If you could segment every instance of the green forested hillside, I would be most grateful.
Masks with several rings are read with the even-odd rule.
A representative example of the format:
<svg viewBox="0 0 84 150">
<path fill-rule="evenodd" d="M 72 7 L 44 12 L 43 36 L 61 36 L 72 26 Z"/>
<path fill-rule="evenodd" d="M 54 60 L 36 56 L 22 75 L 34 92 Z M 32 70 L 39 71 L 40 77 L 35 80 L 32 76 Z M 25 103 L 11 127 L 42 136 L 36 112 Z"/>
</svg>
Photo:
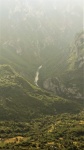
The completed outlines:
<svg viewBox="0 0 84 150">
<path fill-rule="evenodd" d="M 1 65 L 0 68 L 0 113 L 0 119 L 3 120 L 7 119 L 8 120 L 28 120 L 33 118 L 40 117 L 43 115 L 54 115 L 58 113 L 69 112 L 74 113 L 79 112 L 82 108 L 81 104 L 78 104 L 75 102 L 58 97 L 54 96 L 49 93 L 34 86 L 17 74 L 14 70 L 14 69 L 9 66 L 5 65 Z"/>
</svg>

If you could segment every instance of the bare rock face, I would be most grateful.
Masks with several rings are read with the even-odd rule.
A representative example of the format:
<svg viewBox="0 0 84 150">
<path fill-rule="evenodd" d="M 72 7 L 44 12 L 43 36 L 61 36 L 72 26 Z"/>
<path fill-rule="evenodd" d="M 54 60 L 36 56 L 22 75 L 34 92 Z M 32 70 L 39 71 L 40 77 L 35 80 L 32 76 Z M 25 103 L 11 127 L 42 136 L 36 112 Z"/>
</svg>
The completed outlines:
<svg viewBox="0 0 84 150">
<path fill-rule="evenodd" d="M 55 93 L 55 94 L 62 95 L 68 90 L 66 88 L 57 77 L 53 77 L 55 78 L 49 78 L 44 81 L 43 86 L 45 89 Z"/>
<path fill-rule="evenodd" d="M 45 89 L 53 92 L 57 94 L 59 93 L 60 95 L 61 91 L 61 86 L 60 81 L 56 78 L 50 78 L 46 80 L 45 79 L 43 86 Z"/>
<path fill-rule="evenodd" d="M 77 85 L 72 84 L 74 85 L 71 87 L 67 87 L 64 85 L 62 83 L 57 77 L 53 78 L 49 78 L 44 81 L 43 85 L 44 89 L 45 89 L 54 93 L 55 94 L 56 94 L 60 96 L 64 96 L 68 98 L 83 99 L 82 94 L 81 94 L 76 86 Z"/>
</svg>

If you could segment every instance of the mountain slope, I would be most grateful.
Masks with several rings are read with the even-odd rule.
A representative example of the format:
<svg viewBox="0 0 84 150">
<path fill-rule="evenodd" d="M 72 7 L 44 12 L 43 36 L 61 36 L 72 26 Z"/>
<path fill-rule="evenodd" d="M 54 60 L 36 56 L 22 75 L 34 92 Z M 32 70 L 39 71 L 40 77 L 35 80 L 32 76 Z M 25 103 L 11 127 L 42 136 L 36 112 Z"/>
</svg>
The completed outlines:
<svg viewBox="0 0 84 150">
<path fill-rule="evenodd" d="M 84 32 L 82 32 L 78 34 L 75 39 L 74 42 L 71 47 L 70 55 L 68 61 L 67 74 L 66 72 L 65 78 L 66 79 L 64 79 L 67 86 L 71 88 L 77 89 L 77 92 L 81 93 L 81 97 L 84 97 Z"/>
<path fill-rule="evenodd" d="M 48 78 L 43 82 L 43 86 L 46 90 L 51 91 L 56 94 L 65 97 L 69 98 L 74 100 L 75 99 L 79 101 L 80 103 L 81 101 L 84 107 L 84 32 L 80 32 L 82 33 L 77 34 L 72 44 L 69 49 L 71 50 L 68 52 L 68 56 L 66 62 L 62 65 L 66 66 L 65 69 L 66 70 L 63 70 L 60 76 L 55 76 Z"/>
<path fill-rule="evenodd" d="M 18 120 L 18 119 L 25 120 L 31 118 L 38 117 L 46 114 L 47 115 L 65 112 L 78 112 L 81 108 L 81 103 L 75 101 L 75 97 L 79 99 L 82 97 L 78 91 L 80 92 L 82 88 L 83 88 L 82 77 L 81 79 L 82 74 L 79 74 L 80 71 L 78 71 L 79 78 L 74 71 L 71 72 L 69 69 L 71 65 L 69 67 L 67 61 L 69 58 L 69 45 L 73 40 L 76 33 L 82 30 L 83 12 L 82 4 L 82 0 L 76 3 L 70 1 L 64 0 L 64 3 L 60 1 L 50 0 L 45 2 L 44 0 L 42 1 L 36 0 L 36 1 L 24 0 L 25 1 L 19 0 L 13 0 L 15 1 L 7 0 L 0 0 L 0 61 L 0 112 L 1 110 L 0 117 L 2 119 L 10 119 L 12 118 Z M 42 65 L 40 72 L 38 85 L 43 88 L 43 84 L 51 86 L 49 89 L 49 93 L 39 88 L 34 86 L 34 82 L 35 76 L 37 70 L 40 65 Z M 74 94 L 72 88 L 69 83 L 74 84 L 71 82 L 82 82 L 80 91 L 78 89 Z M 72 73 L 71 77 L 70 79 L 68 75 Z M 73 76 L 74 73 L 74 81 L 71 79 Z M 62 96 L 57 98 L 56 95 Z M 56 91 L 52 95 L 53 90 Z M 71 54 L 74 56 L 74 52 Z M 78 98 L 76 94 L 78 92 Z M 78 83 L 78 88 L 80 84 Z M 75 61 L 75 57 L 73 61 Z M 75 70 L 75 68 L 72 69 Z M 48 84 L 45 83 L 48 82 Z"/>
<path fill-rule="evenodd" d="M 54 115 L 58 113 L 69 112 L 75 113 L 80 111 L 82 107 L 78 104 L 75 102 L 70 101 L 59 97 L 54 97 L 50 94 L 36 87 L 35 87 L 29 83 L 24 79 L 17 74 L 14 70 L 14 69 L 7 65 L 1 65 L 0 68 L 0 120 L 21 120 L 28 120 L 33 118 L 40 117 L 43 115 Z"/>
</svg>

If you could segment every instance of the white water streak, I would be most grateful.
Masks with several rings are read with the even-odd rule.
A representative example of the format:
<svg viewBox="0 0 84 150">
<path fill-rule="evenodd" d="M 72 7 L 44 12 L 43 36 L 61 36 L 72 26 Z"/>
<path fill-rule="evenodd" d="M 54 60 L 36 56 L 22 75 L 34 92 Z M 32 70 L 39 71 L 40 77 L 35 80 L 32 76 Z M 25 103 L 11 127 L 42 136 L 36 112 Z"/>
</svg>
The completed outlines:
<svg viewBox="0 0 84 150">
<path fill-rule="evenodd" d="M 36 86 L 38 86 L 39 74 L 39 70 L 43 67 L 41 66 L 43 65 L 39 66 L 37 71 L 36 74 L 34 82 Z"/>
</svg>

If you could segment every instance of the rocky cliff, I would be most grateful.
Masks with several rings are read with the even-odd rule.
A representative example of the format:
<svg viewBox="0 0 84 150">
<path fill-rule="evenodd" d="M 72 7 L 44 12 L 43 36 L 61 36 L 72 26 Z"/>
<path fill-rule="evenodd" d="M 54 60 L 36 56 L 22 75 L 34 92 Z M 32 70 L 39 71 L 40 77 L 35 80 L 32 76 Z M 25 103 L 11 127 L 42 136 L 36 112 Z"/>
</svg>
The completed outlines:
<svg viewBox="0 0 84 150">
<path fill-rule="evenodd" d="M 62 77 L 60 81 L 58 77 L 53 78 L 49 78 L 44 81 L 43 86 L 45 89 L 55 93 L 55 94 L 62 95 L 73 98 L 79 99 L 83 99 L 84 97 L 84 33 L 82 32 L 83 33 L 79 33 L 75 39 L 70 49 L 70 54 L 68 59 L 66 63 L 67 63 L 67 68 Z"/>
</svg>

